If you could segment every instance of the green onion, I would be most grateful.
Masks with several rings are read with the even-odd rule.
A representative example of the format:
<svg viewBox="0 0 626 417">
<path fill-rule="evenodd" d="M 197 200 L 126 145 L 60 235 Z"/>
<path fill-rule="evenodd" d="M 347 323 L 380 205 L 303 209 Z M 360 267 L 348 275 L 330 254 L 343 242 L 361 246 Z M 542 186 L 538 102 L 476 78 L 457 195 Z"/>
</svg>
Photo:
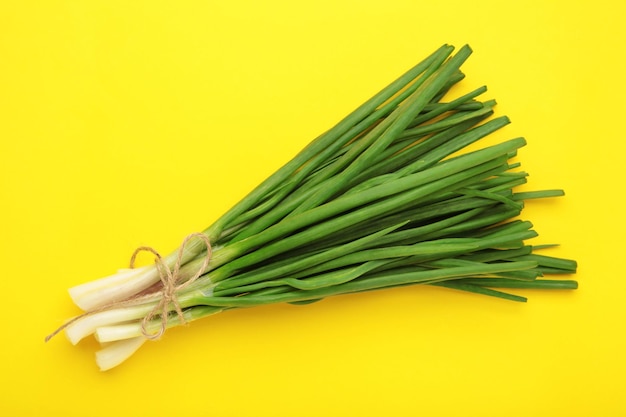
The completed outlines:
<svg viewBox="0 0 626 417">
<path fill-rule="evenodd" d="M 178 250 L 147 267 L 121 270 L 116 274 L 69 289 L 71 298 L 85 312 L 61 327 L 73 344 L 92 334 L 107 346 L 95 355 L 101 370 L 111 369 L 132 355 L 146 340 L 159 338 L 165 329 L 231 309 L 277 303 L 308 304 L 330 296 L 424 284 L 517 301 L 527 301 L 524 297 L 495 289 L 576 289 L 576 281 L 545 279 L 546 274 L 575 274 L 577 262 L 534 253 L 539 249 L 524 242 L 537 236 L 530 222 L 519 219 L 525 200 L 563 196 L 562 190 L 515 192 L 514 188 L 526 182 L 526 175 L 511 159 L 527 142 L 520 137 L 468 152 L 466 148 L 510 123 L 507 117 L 492 118 L 496 101 L 478 99 L 486 90 L 485 86 L 447 101 L 454 86 L 465 77 L 459 69 L 472 52 L 466 45 L 454 55 L 452 46 L 444 45 L 315 140 L 200 234 L 191 235 Z"/>
</svg>

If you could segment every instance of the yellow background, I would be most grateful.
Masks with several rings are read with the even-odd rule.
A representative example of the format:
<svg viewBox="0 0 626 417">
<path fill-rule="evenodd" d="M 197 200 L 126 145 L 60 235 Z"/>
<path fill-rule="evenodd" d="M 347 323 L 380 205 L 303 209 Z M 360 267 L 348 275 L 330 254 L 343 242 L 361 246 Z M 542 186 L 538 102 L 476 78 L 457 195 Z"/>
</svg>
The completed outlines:
<svg viewBox="0 0 626 417">
<path fill-rule="evenodd" d="M 0 185 L 2 301 L 0 416 L 383 416 L 626 416 L 625 302 L 623 197 L 625 86 L 623 7 L 620 2 L 383 1 L 329 0 L 309 1 L 5 1 L 0 8 Z M 529 204 L 523 217 L 533 221 L 540 235 L 536 243 L 562 243 L 550 253 L 579 260 L 578 292 L 529 293 L 530 303 L 520 304 L 433 288 L 416 287 L 331 299 L 305 307 L 281 305 L 231 312 L 169 331 L 160 342 L 146 344 L 123 366 L 102 374 L 93 362 L 94 341 L 73 347 L 61 336 L 44 345 L 43 337 L 78 310 L 71 305 L 65 289 L 124 267 L 135 246 L 149 245 L 168 253 L 190 232 L 201 230 L 318 134 L 443 43 L 470 44 L 475 52 L 464 67 L 467 89 L 487 84 L 502 113 L 514 120 L 499 137 L 525 136 L 530 144 L 519 153 L 524 168 L 531 173 L 529 188 L 565 188 L 566 198 Z"/>
</svg>

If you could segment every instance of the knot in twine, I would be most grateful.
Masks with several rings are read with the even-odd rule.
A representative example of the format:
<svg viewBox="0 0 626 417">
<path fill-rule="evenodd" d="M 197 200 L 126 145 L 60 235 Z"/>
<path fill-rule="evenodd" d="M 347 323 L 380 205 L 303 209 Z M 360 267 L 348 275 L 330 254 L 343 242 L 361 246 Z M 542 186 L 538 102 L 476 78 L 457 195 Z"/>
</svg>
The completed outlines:
<svg viewBox="0 0 626 417">
<path fill-rule="evenodd" d="M 156 250 L 151 247 L 145 246 L 138 247 L 134 252 L 130 261 L 130 269 L 134 268 L 135 259 L 140 252 L 146 251 L 155 255 L 155 264 L 158 271 L 162 287 L 160 300 L 154 308 L 143 318 L 141 328 L 142 333 L 147 339 L 156 340 L 160 338 L 164 333 L 168 323 L 169 307 L 171 303 L 180 320 L 181 324 L 186 324 L 183 312 L 177 298 L 176 293 L 186 287 L 190 285 L 202 275 L 208 267 L 212 254 L 212 248 L 208 237 L 202 233 L 194 233 L 187 236 L 179 248 L 175 264 L 172 270 L 164 261 L 162 257 Z M 182 265 L 184 250 L 188 242 L 194 238 L 198 238 L 202 240 L 206 246 L 207 252 L 202 265 L 196 273 L 189 279 L 182 284 L 178 284 L 180 278 L 180 269 Z M 151 320 L 159 314 L 161 322 L 159 330 L 155 333 L 148 333 L 148 326 Z"/>
</svg>

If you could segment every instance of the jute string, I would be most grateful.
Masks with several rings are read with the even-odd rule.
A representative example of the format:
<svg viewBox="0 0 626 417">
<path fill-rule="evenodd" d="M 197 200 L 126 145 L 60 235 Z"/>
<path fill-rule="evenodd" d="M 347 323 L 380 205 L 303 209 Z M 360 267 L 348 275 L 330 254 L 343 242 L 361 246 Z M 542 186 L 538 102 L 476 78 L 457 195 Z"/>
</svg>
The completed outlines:
<svg viewBox="0 0 626 417">
<path fill-rule="evenodd" d="M 143 318 L 141 329 L 143 335 L 147 338 L 153 340 L 159 339 L 164 333 L 168 323 L 169 309 L 171 303 L 180 320 L 181 324 L 186 324 L 183 312 L 176 296 L 176 292 L 181 290 L 190 285 L 200 277 L 208 267 L 212 254 L 212 248 L 208 237 L 202 233 L 194 233 L 187 236 L 180 247 L 177 256 L 173 269 L 171 269 L 164 263 L 160 254 L 151 247 L 143 246 L 136 249 L 131 257 L 130 268 L 134 268 L 135 259 L 140 252 L 145 251 L 149 252 L 155 255 L 155 263 L 162 284 L 161 297 L 154 309 Z M 198 270 L 193 276 L 182 284 L 178 284 L 180 277 L 180 269 L 182 265 L 184 250 L 188 242 L 195 237 L 200 238 L 206 246 L 207 250 L 207 254 L 204 258 L 202 266 Z M 149 333 L 147 329 L 150 322 L 156 315 L 160 315 L 161 322 L 159 330 L 155 333 Z"/>
<path fill-rule="evenodd" d="M 186 323 L 182 309 L 177 298 L 176 293 L 190 285 L 200 277 L 207 269 L 212 256 L 212 246 L 207 236 L 202 233 L 192 233 L 186 237 L 179 248 L 173 269 L 169 268 L 160 255 L 154 248 L 147 246 L 138 247 L 131 256 L 129 268 L 133 269 L 138 254 L 144 251 L 152 253 L 155 257 L 155 263 L 162 286 L 160 299 L 156 306 L 142 319 L 141 330 L 143 336 L 151 340 L 159 339 L 164 333 L 167 328 L 170 303 L 179 318 L 182 325 Z M 192 238 L 198 238 L 202 240 L 208 250 L 201 266 L 195 274 L 185 282 L 178 284 L 180 280 L 180 270 L 182 265 L 185 247 Z M 45 338 L 46 342 L 74 322 L 88 315 L 123 307 L 136 305 L 153 296 L 153 293 L 145 296 L 138 296 L 106 305 L 86 312 L 68 321 Z M 158 314 L 160 318 L 160 329 L 155 333 L 148 333 L 149 322 Z"/>
</svg>

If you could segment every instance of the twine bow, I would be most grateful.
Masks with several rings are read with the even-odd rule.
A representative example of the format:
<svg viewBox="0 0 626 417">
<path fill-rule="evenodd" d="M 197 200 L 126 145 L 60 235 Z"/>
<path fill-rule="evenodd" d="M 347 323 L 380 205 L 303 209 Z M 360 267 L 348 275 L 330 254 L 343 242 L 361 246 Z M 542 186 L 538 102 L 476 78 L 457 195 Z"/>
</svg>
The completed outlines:
<svg viewBox="0 0 626 417">
<path fill-rule="evenodd" d="M 148 339 L 155 340 L 160 338 L 164 333 L 167 327 L 170 304 L 173 304 L 173 308 L 176 312 L 182 324 L 186 323 L 183 312 L 177 298 L 176 293 L 181 290 L 190 285 L 202 275 L 208 267 L 212 254 L 212 248 L 208 237 L 202 233 L 194 233 L 187 236 L 180 247 L 177 256 L 173 269 L 170 269 L 156 250 L 151 247 L 145 246 L 138 247 L 134 252 L 130 261 L 130 269 L 134 268 L 135 259 L 140 252 L 146 251 L 155 255 L 155 262 L 162 285 L 161 297 L 156 306 L 143 318 L 141 328 L 142 334 Z M 180 279 L 180 269 L 182 265 L 184 250 L 188 242 L 194 238 L 200 238 L 206 246 L 207 252 L 202 265 L 194 275 L 182 284 L 177 284 Z M 161 322 L 159 330 L 155 333 L 149 333 L 148 328 L 149 322 L 159 314 Z"/>
</svg>

